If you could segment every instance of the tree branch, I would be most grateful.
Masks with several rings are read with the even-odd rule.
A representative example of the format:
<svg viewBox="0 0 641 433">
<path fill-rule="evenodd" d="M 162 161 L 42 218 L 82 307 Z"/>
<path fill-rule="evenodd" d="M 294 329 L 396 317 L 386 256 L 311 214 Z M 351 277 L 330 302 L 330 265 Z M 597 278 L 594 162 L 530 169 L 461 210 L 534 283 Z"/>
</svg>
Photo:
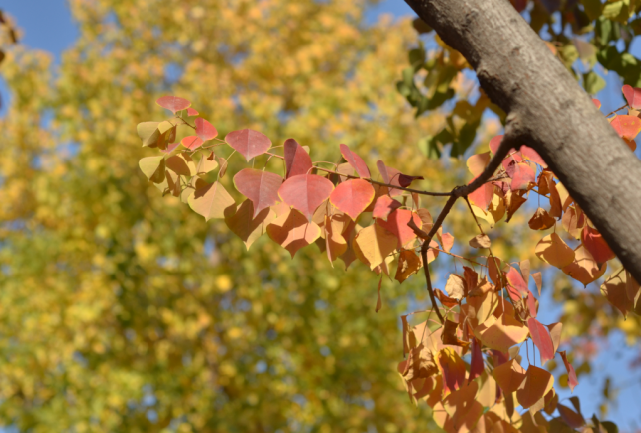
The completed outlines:
<svg viewBox="0 0 641 433">
<path fill-rule="evenodd" d="M 506 112 L 517 114 L 521 121 L 522 143 L 534 149 L 545 161 L 574 199 L 585 212 L 626 268 L 637 280 L 641 282 L 641 163 L 630 151 L 575 79 L 507 0 L 405 0 L 427 24 L 434 28 L 444 42 L 461 52 L 477 73 L 481 85 L 492 101 Z"/>
</svg>

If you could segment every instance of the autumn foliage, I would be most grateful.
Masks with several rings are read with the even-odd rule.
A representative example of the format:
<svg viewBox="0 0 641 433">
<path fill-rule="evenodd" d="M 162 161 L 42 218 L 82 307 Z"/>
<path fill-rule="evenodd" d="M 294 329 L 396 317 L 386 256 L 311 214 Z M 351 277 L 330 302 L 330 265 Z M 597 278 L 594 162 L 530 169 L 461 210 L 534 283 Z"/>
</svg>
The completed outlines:
<svg viewBox="0 0 641 433">
<path fill-rule="evenodd" d="M 546 197 L 550 208 L 537 207 L 527 225 L 535 232 L 555 227 L 555 231 L 542 237 L 533 252 L 537 258 L 585 285 L 601 277 L 615 257 L 605 241 L 536 151 L 525 146 L 501 151 L 502 135 L 490 140 L 489 151 L 469 157 L 470 184 L 479 177 L 484 181 L 474 190 L 463 196 L 480 232 L 468 242 L 481 253 L 476 257 L 458 257 L 469 263 L 460 274 L 451 273 L 443 290 L 432 288 L 428 268 L 424 273 L 434 308 L 403 315 L 403 356 L 397 367 L 412 401 L 425 400 L 433 410 L 436 423 L 448 432 L 485 431 L 536 431 L 562 425 L 577 429 L 586 426 L 576 396 L 571 399 L 573 408 L 559 403 L 554 387 L 554 378 L 543 366 L 557 355 L 563 323 L 542 324 L 537 318 L 538 300 L 527 284 L 531 276 L 541 296 L 542 273 L 530 273 L 530 260 L 510 263 L 492 254 L 492 241 L 482 228 L 479 217 L 493 226 L 501 220 L 509 221 L 530 197 Z M 281 146 L 273 146 L 270 139 L 258 131 L 244 129 L 228 133 L 224 141 L 218 138 L 216 128 L 199 116 L 187 100 L 172 96 L 159 98 L 157 104 L 171 111 L 175 116 L 160 122 L 142 122 L 137 129 L 144 146 L 156 149 L 161 155 L 141 159 L 140 166 L 151 182 L 164 193 L 178 197 L 206 219 L 219 218 L 249 247 L 264 233 L 293 256 L 302 248 L 316 243 L 333 265 L 339 258 L 347 268 L 357 259 L 380 276 L 377 310 L 381 307 L 380 282 L 385 274 L 402 282 L 444 254 L 450 254 L 455 238 L 440 227 L 459 192 L 430 192 L 410 188 L 413 181 L 422 177 L 407 175 L 379 160 L 376 176 L 362 157 L 342 143 L 339 150 L 344 162 L 312 161 L 308 149 L 290 138 Z M 640 288 L 630 275 L 622 269 L 608 278 L 600 290 L 624 316 L 631 312 L 641 313 Z M 641 130 L 639 115 L 641 89 L 624 86 L 623 92 L 628 101 L 629 114 L 609 117 L 612 125 L 633 151 L 636 146 L 634 138 Z M 238 204 L 221 183 L 229 160 L 238 154 L 252 165 L 232 175 L 234 186 L 246 199 Z M 427 199 L 444 195 L 450 199 L 436 221 L 425 207 Z M 568 373 L 570 389 L 578 385 L 577 376 L 564 351 L 558 353 Z M 520 346 L 531 345 L 527 369 L 521 366 Z M 282 170 L 275 173 L 264 168 L 272 157 L 282 161 Z M 592 418 L 590 428 L 610 430 L 614 424 Z M 426 320 L 417 326 L 409 326 L 407 317 L 416 314 L 426 315 Z M 177 141 L 181 129 L 192 133 Z M 515 406 L 529 409 L 520 415 Z"/>
</svg>

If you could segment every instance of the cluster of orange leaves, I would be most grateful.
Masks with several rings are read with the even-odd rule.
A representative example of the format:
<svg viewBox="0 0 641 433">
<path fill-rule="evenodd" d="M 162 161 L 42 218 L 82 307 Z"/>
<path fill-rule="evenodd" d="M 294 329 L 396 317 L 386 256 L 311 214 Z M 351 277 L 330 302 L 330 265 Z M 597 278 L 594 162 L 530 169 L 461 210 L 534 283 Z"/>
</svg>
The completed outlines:
<svg viewBox="0 0 641 433">
<path fill-rule="evenodd" d="M 178 197 L 206 219 L 219 218 L 249 246 L 264 233 L 294 256 L 299 249 L 316 242 L 332 264 L 339 257 L 347 267 L 357 259 L 381 276 L 390 274 L 389 267 L 397 259 L 396 278 L 400 283 L 426 266 L 418 253 L 423 241 L 417 232 L 430 230 L 435 225 L 429 210 L 420 207 L 420 195 L 449 195 L 410 189 L 411 183 L 420 177 L 406 175 L 378 160 L 377 166 L 381 181 L 375 180 L 364 160 L 345 145 L 339 147 L 345 163 L 312 162 L 308 149 L 289 138 L 282 147 L 282 155 L 270 152 L 277 149 L 263 133 L 248 129 L 231 132 L 221 141 L 215 127 L 199 116 L 186 99 L 166 95 L 156 102 L 176 115 L 161 122 L 143 122 L 137 127 L 144 146 L 158 149 L 161 155 L 140 160 L 142 170 L 163 193 Z M 562 323 L 542 324 L 537 320 L 538 300 L 528 287 L 530 275 L 541 294 L 542 274 L 530 274 L 530 263 L 527 259 L 514 266 L 492 255 L 491 240 L 479 225 L 480 234 L 469 241 L 470 247 L 489 250 L 489 255 L 473 259 L 458 257 L 480 267 L 481 274 L 466 266 L 462 275 L 451 274 L 443 290 L 434 290 L 445 314 L 444 324 L 431 318 L 412 328 L 402 315 L 404 360 L 397 367 L 412 401 L 424 400 L 433 408 L 435 422 L 448 432 L 487 431 L 552 431 L 564 427 L 608 431 L 609 425 L 593 418 L 587 428 L 576 397 L 571 400 L 574 408 L 559 404 L 552 375 L 542 367 L 555 356 L 561 341 Z M 522 145 L 519 150 L 512 149 L 488 181 L 466 198 L 475 219 L 481 217 L 494 223 L 506 216 L 506 222 L 525 203 L 530 191 L 549 199 L 549 209 L 537 208 L 528 224 L 533 231 L 554 228 L 559 219 L 569 238 L 579 242 L 573 249 L 555 231 L 543 237 L 534 250 L 537 257 L 586 285 L 602 276 L 614 254 L 571 196 L 534 150 Z M 624 314 L 641 309 L 639 286 L 628 273 L 619 271 L 602 285 L 602 293 Z M 248 199 L 238 205 L 221 182 L 231 156 L 238 153 L 248 162 L 260 157 L 282 159 L 283 173 L 247 167 L 232 176 L 235 188 Z M 623 89 L 630 108 L 629 114 L 611 117 L 611 124 L 633 150 L 641 122 L 636 108 L 641 108 L 641 90 L 627 86 Z M 502 136 L 490 140 L 490 151 L 469 157 L 467 165 L 474 179 L 482 173 L 499 147 Z M 443 253 L 450 254 L 455 239 L 439 227 L 428 251 L 428 264 Z M 538 350 L 539 367 L 535 357 L 525 370 L 521 365 L 520 346 L 529 339 Z M 574 369 L 563 351 L 559 351 L 573 389 L 578 383 Z M 177 126 L 187 126 L 195 132 L 175 143 Z M 215 149 L 226 144 L 234 151 L 225 158 Z M 543 413 L 551 415 L 557 411 L 559 416 L 549 420 Z M 528 410 L 520 414 L 514 408 L 518 406 Z M 218 169 L 214 182 L 209 174 Z"/>
</svg>

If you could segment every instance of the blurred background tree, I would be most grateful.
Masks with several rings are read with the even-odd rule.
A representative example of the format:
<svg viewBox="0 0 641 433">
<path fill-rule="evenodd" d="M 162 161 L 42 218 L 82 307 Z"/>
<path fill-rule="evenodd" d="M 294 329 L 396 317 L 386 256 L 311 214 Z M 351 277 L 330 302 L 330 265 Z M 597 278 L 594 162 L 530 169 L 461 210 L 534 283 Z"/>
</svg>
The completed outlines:
<svg viewBox="0 0 641 433">
<path fill-rule="evenodd" d="M 435 137 L 448 128 L 474 124 L 474 135 L 460 154 L 474 152 L 500 129 L 500 116 L 488 115 L 490 107 L 455 54 L 446 53 L 444 66 L 457 62 L 444 91 L 453 98 L 418 118 L 395 84 L 407 66 L 407 49 L 414 48 L 418 38 L 409 20 L 364 23 L 364 14 L 375 3 L 362 0 L 322 1 L 169 0 L 159 3 L 146 0 L 70 0 L 69 4 L 80 35 L 56 65 L 49 54 L 22 46 L 8 47 L 7 33 L 0 35 L 6 56 L 0 70 L 11 97 L 0 120 L 0 285 L 0 421 L 21 431 L 303 431 L 421 431 L 434 429 L 427 406 L 412 406 L 394 369 L 402 354 L 398 315 L 426 307 L 428 300 L 420 277 L 402 284 L 383 280 L 383 309 L 375 314 L 377 278 L 360 264 L 334 270 L 314 246 L 300 252 L 292 262 L 284 249 L 262 238 L 247 250 L 220 220 L 208 224 L 175 197 L 162 198 L 140 171 L 136 161 L 147 155 L 134 131 L 137 122 L 166 115 L 153 101 L 165 93 L 186 97 L 224 134 L 247 126 L 264 132 L 278 145 L 291 136 L 310 148 L 314 160 L 337 160 L 337 144 L 345 142 L 371 162 L 381 158 L 407 173 L 424 175 L 423 189 L 446 190 L 468 179 L 464 163 L 455 160 L 429 161 L 428 137 Z M 565 302 L 566 316 L 577 325 L 565 328 L 568 341 L 584 349 L 587 364 L 579 373 L 588 372 L 596 349 L 594 339 L 610 329 L 623 327 L 632 345 L 640 334 L 636 316 L 623 323 L 598 292 L 598 283 L 583 293 L 562 279 L 553 287 L 551 274 L 546 280 L 558 303 Z M 525 227 L 529 215 L 522 212 L 501 228 L 497 256 L 518 258 L 532 249 L 540 237 Z M 451 216 L 447 230 L 462 240 L 475 231 L 465 212 Z M 426 63 L 438 57 L 429 47 L 440 47 L 437 40 L 424 38 Z M 434 264 L 450 268 L 456 261 L 444 258 Z M 437 199 L 426 206 L 435 213 L 443 203 Z M 466 99 L 482 112 L 459 102 Z"/>
<path fill-rule="evenodd" d="M 250 251 L 219 222 L 209 224 L 174 197 L 161 198 L 139 170 L 137 160 L 146 155 L 135 133 L 135 124 L 163 111 L 152 102 L 160 95 L 177 94 L 190 99 L 223 134 L 240 127 L 258 128 L 280 143 L 290 136 L 309 146 L 315 159 L 337 159 L 325 149 L 343 141 L 362 153 L 396 162 L 408 171 L 419 171 L 436 190 L 451 182 L 434 163 L 426 167 L 413 142 L 440 122 L 439 115 L 416 122 L 393 85 L 405 62 L 405 49 L 416 36 L 408 22 L 388 19 L 366 26 L 362 16 L 370 3 L 356 0 L 306 1 L 99 1 L 73 0 L 69 2 L 80 36 L 56 66 L 47 53 L 21 47 L 9 49 L 1 71 L 12 100 L 1 121 L 0 199 L 0 420 L 22 431 L 231 432 L 258 431 L 418 431 L 430 427 L 428 408 L 411 406 L 395 370 L 402 351 L 397 318 L 413 299 L 408 292 L 426 298 L 420 279 L 399 289 L 388 281 L 384 285 L 384 308 L 375 315 L 377 279 L 362 267 L 335 271 L 312 250 L 290 260 L 287 252 L 274 243 L 258 241 Z"/>
</svg>

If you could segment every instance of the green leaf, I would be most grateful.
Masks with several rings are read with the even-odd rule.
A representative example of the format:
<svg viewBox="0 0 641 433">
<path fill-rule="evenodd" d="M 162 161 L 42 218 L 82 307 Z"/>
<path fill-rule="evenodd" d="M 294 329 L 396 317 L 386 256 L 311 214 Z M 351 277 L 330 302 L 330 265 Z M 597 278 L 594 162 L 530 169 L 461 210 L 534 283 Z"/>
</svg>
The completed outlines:
<svg viewBox="0 0 641 433">
<path fill-rule="evenodd" d="M 606 84 L 605 80 L 594 71 L 591 71 L 586 74 L 583 74 L 583 84 L 586 91 L 589 95 L 594 95 L 604 88 L 605 88 Z"/>
<path fill-rule="evenodd" d="M 620 431 L 619 430 L 616 424 L 610 421 L 602 421 L 601 424 L 601 426 L 605 428 L 605 430 L 609 433 L 617 433 Z"/>
<path fill-rule="evenodd" d="M 420 70 L 425 63 L 426 59 L 426 52 L 422 45 L 409 51 L 408 55 L 409 59 L 409 63 L 412 65 L 414 72 Z"/>
<path fill-rule="evenodd" d="M 413 20 L 412 25 L 414 29 L 419 33 L 417 34 L 426 34 L 431 32 L 434 30 L 427 23 L 420 18 L 417 18 Z"/>
<path fill-rule="evenodd" d="M 559 52 L 564 63 L 569 70 L 575 61 L 579 58 L 579 54 L 577 48 L 573 44 L 569 44 L 559 48 Z"/>
</svg>

